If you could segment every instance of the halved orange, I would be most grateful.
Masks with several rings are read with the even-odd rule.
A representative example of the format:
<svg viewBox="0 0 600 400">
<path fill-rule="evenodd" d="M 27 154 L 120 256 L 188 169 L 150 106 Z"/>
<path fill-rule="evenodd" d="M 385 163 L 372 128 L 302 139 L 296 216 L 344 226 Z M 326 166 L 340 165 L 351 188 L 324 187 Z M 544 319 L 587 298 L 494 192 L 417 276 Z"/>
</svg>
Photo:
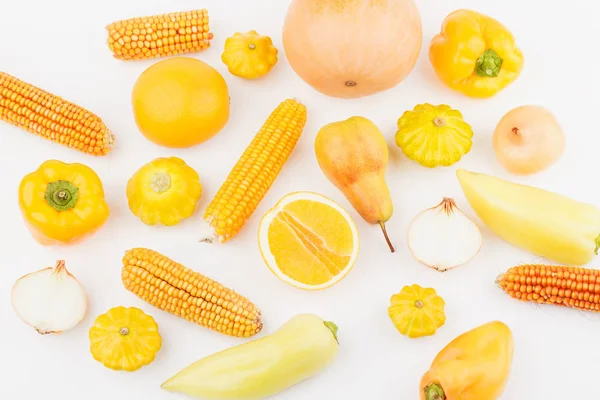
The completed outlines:
<svg viewBox="0 0 600 400">
<path fill-rule="evenodd" d="M 350 216 L 342 207 L 332 200 L 319 194 L 310 192 L 294 192 L 285 196 L 270 210 L 262 218 L 259 229 L 259 246 L 263 259 L 272 272 L 281 280 L 300 289 L 311 290 L 320 290 L 332 286 L 345 277 L 355 264 L 359 249 L 359 239 L 356 225 Z"/>
</svg>

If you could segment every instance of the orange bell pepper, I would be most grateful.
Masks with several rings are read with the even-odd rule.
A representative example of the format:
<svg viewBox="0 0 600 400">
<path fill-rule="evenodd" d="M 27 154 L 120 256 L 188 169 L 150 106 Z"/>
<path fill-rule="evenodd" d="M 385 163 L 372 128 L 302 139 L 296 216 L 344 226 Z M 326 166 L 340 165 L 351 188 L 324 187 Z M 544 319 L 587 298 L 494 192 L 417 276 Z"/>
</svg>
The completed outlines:
<svg viewBox="0 0 600 400">
<path fill-rule="evenodd" d="M 441 81 L 451 88 L 471 97 L 480 98 L 485 98 L 493 96 L 517 79 L 523 67 L 524 59 L 522 52 L 516 45 L 514 37 L 508 29 L 495 19 L 471 10 L 456 10 L 448 15 L 443 22 L 441 32 L 432 39 L 429 50 L 430 61 L 436 74 Z"/>
<path fill-rule="evenodd" d="M 420 388 L 420 400 L 497 400 L 503 392 L 510 374 L 514 346 L 512 333 L 509 327 L 500 321 L 493 321 L 462 334 L 449 343 L 435 358 L 429 370 L 422 376 Z"/>
<path fill-rule="evenodd" d="M 19 189 L 19 206 L 26 225 L 30 231 L 35 240 L 44 245 L 59 245 L 74 244 L 97 231 L 106 221 L 110 214 L 108 206 L 104 198 L 104 192 L 101 180 L 92 169 L 84 165 L 75 163 L 69 164 L 54 160 L 50 160 L 45 162 L 35 171 L 27 175 L 22 179 Z"/>
</svg>

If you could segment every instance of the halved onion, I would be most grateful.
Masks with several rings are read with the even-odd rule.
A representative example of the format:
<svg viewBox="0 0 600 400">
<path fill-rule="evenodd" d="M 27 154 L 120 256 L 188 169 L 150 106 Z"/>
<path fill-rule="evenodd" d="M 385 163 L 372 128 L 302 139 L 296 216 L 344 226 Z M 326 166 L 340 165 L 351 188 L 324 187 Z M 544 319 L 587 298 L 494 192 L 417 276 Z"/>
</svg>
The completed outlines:
<svg viewBox="0 0 600 400">
<path fill-rule="evenodd" d="M 482 245 L 482 235 L 477 225 L 458 209 L 454 200 L 450 198 L 443 198 L 440 204 L 419 213 L 411 222 L 408 229 L 408 246 L 413 257 L 420 262 L 439 271 L 443 272 L 468 262 L 478 253 Z"/>
<path fill-rule="evenodd" d="M 60 333 L 74 327 L 84 318 L 87 308 L 87 298 L 85 290 L 75 277 L 67 271 L 64 261 L 59 260 L 54 268 L 50 267 L 30 273 L 18 279 L 13 286 L 11 294 L 12 305 L 17 315 L 22 321 L 36 329 L 41 334 L 53 334 Z"/>
</svg>

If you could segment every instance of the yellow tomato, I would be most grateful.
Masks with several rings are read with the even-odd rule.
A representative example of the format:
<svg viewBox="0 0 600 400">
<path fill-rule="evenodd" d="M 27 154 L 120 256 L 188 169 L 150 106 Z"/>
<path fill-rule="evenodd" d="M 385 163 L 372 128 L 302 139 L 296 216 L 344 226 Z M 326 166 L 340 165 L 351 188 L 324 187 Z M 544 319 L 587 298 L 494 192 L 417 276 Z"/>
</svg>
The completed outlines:
<svg viewBox="0 0 600 400">
<path fill-rule="evenodd" d="M 162 346 L 162 340 L 158 330 L 158 326 L 154 319 L 137 308 L 114 307 L 106 313 L 98 316 L 89 332 L 90 346 L 91 353 L 94 358 L 108 368 L 115 370 L 122 370 L 131 372 L 151 363 Z"/>
<path fill-rule="evenodd" d="M 161 224 L 169 226 L 175 225 L 193 214 L 202 194 L 202 188 L 198 173 L 181 159 L 174 157 L 168 158 L 158 158 L 144 165 L 132 176 L 127 185 L 127 194 L 129 207 L 133 214 L 140 218 L 143 222 L 149 225 Z"/>
<path fill-rule="evenodd" d="M 231 74 L 247 79 L 257 79 L 267 74 L 276 64 L 278 60 L 278 51 L 273 45 L 271 38 L 267 36 L 261 36 L 254 30 L 244 33 L 237 33 L 226 39 L 224 51 L 221 58 Z"/>
<path fill-rule="evenodd" d="M 391 304 L 388 310 L 388 314 L 398 331 L 402 334 L 411 338 L 415 338 L 434 335 L 438 329 L 445 324 L 446 319 L 444 311 L 445 305 L 445 301 L 439 296 L 433 288 L 424 288 L 416 284 L 409 286 L 404 286 L 400 293 L 393 295 L 391 299 Z"/>
<path fill-rule="evenodd" d="M 230 114 L 230 101 L 227 83 L 218 71 L 203 61 L 191 58 L 177 57 L 156 63 L 144 71 L 135 83 L 132 94 L 133 111 L 138 128 L 147 139 L 159 145 L 172 148 L 185 148 L 200 144 L 211 138 L 221 131 L 228 121 Z"/>
<path fill-rule="evenodd" d="M 26 224 L 34 238 L 40 243 L 45 245 L 64 244 L 74 244 L 93 234 L 106 222 L 110 214 L 108 206 L 104 198 L 104 191 L 102 183 L 97 174 L 90 168 L 84 165 L 76 163 L 70 164 L 55 160 L 50 160 L 45 162 L 35 171 L 22 178 L 19 189 L 19 205 Z"/>
<path fill-rule="evenodd" d="M 471 97 L 480 98 L 491 97 L 506 87 L 518 78 L 523 67 L 524 59 L 522 52 L 516 45 L 514 37 L 508 29 L 495 19 L 471 10 L 456 10 L 448 15 L 442 25 L 441 32 L 432 39 L 429 50 L 429 58 L 435 72 L 441 81 L 451 88 Z"/>
</svg>

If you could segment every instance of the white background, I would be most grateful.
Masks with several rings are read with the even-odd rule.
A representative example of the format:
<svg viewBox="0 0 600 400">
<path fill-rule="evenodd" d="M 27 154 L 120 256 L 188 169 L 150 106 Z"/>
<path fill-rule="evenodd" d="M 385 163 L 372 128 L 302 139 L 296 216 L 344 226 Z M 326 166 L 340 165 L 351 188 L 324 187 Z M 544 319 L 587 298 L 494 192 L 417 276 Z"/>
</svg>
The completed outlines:
<svg viewBox="0 0 600 400">
<path fill-rule="evenodd" d="M 385 93 L 357 100 L 337 100 L 320 95 L 294 75 L 285 58 L 281 42 L 281 28 L 289 1 L 160 0 L 46 1 L 3 1 L 0 33 L 0 69 L 96 112 L 117 135 L 118 146 L 107 158 L 94 158 L 51 143 L 0 122 L 1 219 L 0 296 L 0 399 L 182 399 L 159 388 L 161 382 L 196 359 L 244 341 L 217 334 L 149 306 L 124 289 L 119 281 L 123 251 L 136 246 L 153 248 L 251 298 L 263 311 L 265 326 L 261 338 L 298 313 L 315 313 L 340 325 L 341 352 L 333 365 L 315 378 L 280 394 L 276 399 L 417 399 L 420 379 L 439 350 L 460 333 L 497 318 L 511 326 L 515 339 L 515 353 L 510 380 L 502 400 L 556 400 L 597 397 L 592 386 L 598 378 L 600 318 L 573 310 L 537 306 L 512 300 L 495 287 L 494 278 L 502 271 L 517 264 L 541 260 L 504 243 L 479 224 L 485 237 L 480 254 L 469 264 L 442 275 L 412 260 L 406 246 L 406 225 L 416 213 L 439 202 L 442 196 L 454 197 L 461 209 L 474 218 L 454 175 L 459 167 L 550 189 L 593 204 L 600 204 L 598 173 L 597 32 L 594 0 L 546 1 L 417 0 L 423 22 L 423 46 L 418 64 L 405 82 Z M 208 7 L 215 37 L 209 50 L 192 56 L 207 61 L 222 73 L 230 87 L 232 112 L 228 125 L 216 138 L 187 151 L 160 148 L 145 140 L 136 128 L 131 111 L 130 90 L 139 74 L 156 61 L 126 62 L 113 59 L 107 47 L 105 25 L 118 19 Z M 333 198 L 350 211 L 360 229 L 361 251 L 356 267 L 339 285 L 318 293 L 300 291 L 277 280 L 264 265 L 257 246 L 256 233 L 260 217 L 284 194 L 307 189 Z M 306 129 L 291 159 L 241 234 L 226 245 L 199 244 L 202 211 L 269 113 L 286 97 L 296 97 L 307 105 L 309 113 Z M 497 18 L 513 31 L 527 61 L 520 79 L 491 100 L 472 100 L 451 92 L 435 78 L 427 57 L 428 44 L 447 14 L 457 8 L 473 8 Z M 97 172 L 104 183 L 111 216 L 104 228 L 83 244 L 66 248 L 42 247 L 33 240 L 22 222 L 17 203 L 17 188 L 21 178 L 49 158 L 85 163 Z M 355 115 L 369 117 L 380 127 L 390 144 L 391 159 L 387 176 L 396 210 L 387 227 L 398 252 L 390 254 L 378 227 L 366 224 L 320 172 L 313 151 L 314 137 L 321 125 Z M 128 178 L 143 164 L 159 156 L 180 156 L 200 173 L 205 192 L 196 215 L 178 226 L 169 228 L 147 227 L 129 212 L 124 189 Z M 91 302 L 85 320 L 76 328 L 59 336 L 41 336 L 18 320 L 10 307 L 10 288 L 17 277 L 54 264 L 56 259 L 66 259 L 68 269 L 84 284 Z M 490 137 L 496 124 L 505 112 L 522 104 L 540 104 L 554 111 L 567 135 L 567 149 L 561 160 L 547 172 L 527 178 L 510 177 L 495 161 Z M 396 121 L 403 112 L 422 102 L 445 103 L 461 110 L 475 132 L 473 150 L 452 168 L 430 170 L 408 161 L 393 143 Z M 156 318 L 165 344 L 154 363 L 134 373 L 113 372 L 91 358 L 87 333 L 96 316 L 118 305 L 138 306 Z M 390 296 L 413 282 L 436 288 L 446 301 L 447 324 L 433 337 L 411 340 L 398 334 L 386 314 Z M 263 81 L 247 82 L 230 75 L 219 59 L 225 39 L 233 33 L 252 29 L 271 37 L 281 51 L 279 64 Z"/>
</svg>

